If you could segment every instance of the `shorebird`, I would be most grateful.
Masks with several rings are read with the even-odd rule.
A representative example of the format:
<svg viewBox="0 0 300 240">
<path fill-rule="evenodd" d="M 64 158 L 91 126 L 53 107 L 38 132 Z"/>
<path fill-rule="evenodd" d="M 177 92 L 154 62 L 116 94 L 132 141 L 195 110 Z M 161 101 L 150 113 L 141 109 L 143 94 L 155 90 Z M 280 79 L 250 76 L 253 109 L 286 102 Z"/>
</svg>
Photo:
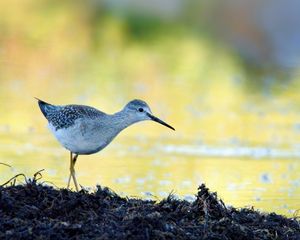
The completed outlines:
<svg viewBox="0 0 300 240">
<path fill-rule="evenodd" d="M 49 128 L 61 145 L 70 151 L 70 173 L 67 186 L 69 189 L 71 178 L 72 178 L 77 192 L 79 190 L 74 168 L 77 159 L 79 155 L 88 155 L 98 152 L 107 146 L 122 130 L 135 123 L 146 120 L 152 120 L 161 124 L 175 131 L 173 127 L 153 115 L 147 103 L 141 100 L 132 100 L 120 111 L 113 114 L 107 114 L 90 106 L 80 105 L 53 105 L 39 99 L 37 99 L 41 111 L 48 121 L 48 126 Z"/>
</svg>

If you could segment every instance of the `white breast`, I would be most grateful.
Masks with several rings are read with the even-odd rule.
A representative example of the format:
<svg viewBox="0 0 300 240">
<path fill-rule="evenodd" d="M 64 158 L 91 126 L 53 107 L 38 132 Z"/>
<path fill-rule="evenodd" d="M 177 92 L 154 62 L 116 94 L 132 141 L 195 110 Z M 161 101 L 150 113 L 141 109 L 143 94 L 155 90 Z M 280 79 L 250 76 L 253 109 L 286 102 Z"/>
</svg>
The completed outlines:
<svg viewBox="0 0 300 240">
<path fill-rule="evenodd" d="M 110 141 L 106 138 L 102 136 L 100 131 L 96 131 L 88 128 L 83 129 L 81 124 L 79 122 L 68 128 L 64 128 L 56 130 L 52 124 L 49 124 L 49 128 L 59 142 L 63 146 L 70 151 L 74 153 L 81 154 L 89 154 L 97 152 L 105 147 Z"/>
</svg>

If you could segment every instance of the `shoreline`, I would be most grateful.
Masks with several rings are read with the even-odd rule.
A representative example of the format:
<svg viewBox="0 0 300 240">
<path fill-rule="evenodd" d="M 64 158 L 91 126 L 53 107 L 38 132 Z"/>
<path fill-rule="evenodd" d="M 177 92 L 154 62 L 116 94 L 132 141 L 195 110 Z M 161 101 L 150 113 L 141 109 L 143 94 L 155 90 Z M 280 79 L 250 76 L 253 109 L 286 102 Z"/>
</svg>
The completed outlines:
<svg viewBox="0 0 300 240">
<path fill-rule="evenodd" d="M 92 194 L 84 190 L 76 193 L 66 189 L 59 189 L 38 182 L 40 173 L 22 185 L 15 185 L 15 182 L 10 182 L 11 186 L 0 186 L 0 239 L 68 239 L 72 238 L 77 239 L 196 239 L 300 239 L 300 223 L 299 218 L 290 218 L 273 213 L 264 213 L 251 208 L 245 208 L 237 209 L 233 207 L 229 207 L 203 184 L 199 186 L 195 202 L 190 202 L 175 198 L 172 194 L 160 201 L 146 200 L 135 198 L 121 197 L 108 188 L 99 186 Z"/>
</svg>

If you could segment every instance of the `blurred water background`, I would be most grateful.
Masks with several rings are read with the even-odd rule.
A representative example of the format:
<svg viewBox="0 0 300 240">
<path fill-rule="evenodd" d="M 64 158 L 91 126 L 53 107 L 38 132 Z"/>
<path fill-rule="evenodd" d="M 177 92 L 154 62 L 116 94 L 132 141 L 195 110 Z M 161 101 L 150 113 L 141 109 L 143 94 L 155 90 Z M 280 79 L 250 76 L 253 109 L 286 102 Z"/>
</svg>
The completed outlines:
<svg viewBox="0 0 300 240">
<path fill-rule="evenodd" d="M 110 145 L 98 154 L 80 157 L 76 166 L 79 183 L 86 187 L 93 187 L 97 184 L 108 186 L 120 194 L 148 198 L 160 199 L 172 192 L 186 200 L 193 200 L 198 185 L 205 182 L 212 191 L 216 191 L 225 202 L 237 207 L 250 206 L 266 211 L 273 211 L 291 216 L 300 208 L 300 77 L 299 73 L 300 59 L 300 2 L 293 0 L 244 1 L 240 0 L 188 1 L 170 0 L 153 1 L 139 0 L 114 0 L 60 1 L 56 0 L 0 1 L 0 161 L 12 165 L 12 169 L 0 164 L 0 182 L 5 182 L 9 178 L 21 172 L 31 177 L 39 169 L 45 169 L 43 179 L 61 187 L 66 187 L 69 165 L 68 152 L 59 145 L 46 127 L 46 121 L 39 110 L 34 96 L 55 104 L 73 103 L 91 105 L 109 113 L 117 112 L 131 99 L 140 98 L 148 102 L 155 114 L 175 127 L 177 131 L 173 132 L 157 124 L 150 122 L 139 123 L 127 129 Z"/>
</svg>

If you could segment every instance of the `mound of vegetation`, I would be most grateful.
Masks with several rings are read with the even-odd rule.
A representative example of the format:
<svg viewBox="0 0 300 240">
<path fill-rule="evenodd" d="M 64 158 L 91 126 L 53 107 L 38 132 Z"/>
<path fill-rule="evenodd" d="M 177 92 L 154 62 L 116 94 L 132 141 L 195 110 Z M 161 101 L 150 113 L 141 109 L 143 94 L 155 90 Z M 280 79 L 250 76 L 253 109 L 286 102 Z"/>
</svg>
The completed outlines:
<svg viewBox="0 0 300 240">
<path fill-rule="evenodd" d="M 10 186 L 0 186 L 0 239 L 137 239 L 263 239 L 300 239 L 300 224 L 297 219 L 289 218 L 273 213 L 269 214 L 259 212 L 249 208 L 237 209 L 230 207 L 226 207 L 224 203 L 217 198 L 217 194 L 210 192 L 205 185 L 199 186 L 195 202 L 190 202 L 176 199 L 171 195 L 167 198 L 159 202 L 154 201 L 120 197 L 109 189 L 98 186 L 96 192 L 90 193 L 83 190 L 75 192 L 65 189 L 58 189 L 37 182 L 35 178 L 22 185 L 16 185 L 10 182 Z"/>
</svg>

